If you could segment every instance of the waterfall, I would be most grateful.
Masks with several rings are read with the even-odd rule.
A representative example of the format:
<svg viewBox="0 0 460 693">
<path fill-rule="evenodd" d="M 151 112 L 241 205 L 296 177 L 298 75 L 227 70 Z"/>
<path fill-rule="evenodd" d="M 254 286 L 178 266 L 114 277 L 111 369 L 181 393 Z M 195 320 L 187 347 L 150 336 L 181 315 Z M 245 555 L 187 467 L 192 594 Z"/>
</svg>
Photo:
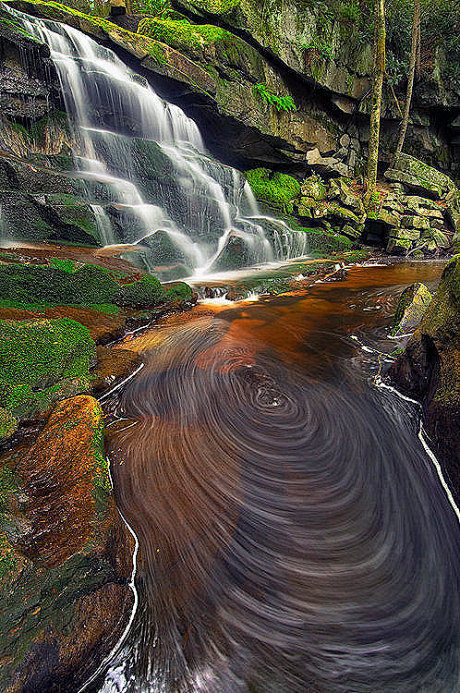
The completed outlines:
<svg viewBox="0 0 460 693">
<path fill-rule="evenodd" d="M 71 115 L 79 151 L 73 156 L 78 177 L 84 181 L 85 191 L 96 221 L 101 245 L 137 245 L 148 268 L 164 279 L 238 268 L 306 255 L 306 238 L 304 234 L 292 231 L 285 223 L 262 215 L 248 184 L 239 172 L 214 160 L 206 151 L 197 125 L 177 107 L 162 100 L 142 77 L 131 72 L 113 52 L 74 28 L 51 21 L 32 18 L 12 10 L 21 19 L 26 30 L 50 47 L 52 59 L 57 71 L 67 113 Z"/>
</svg>

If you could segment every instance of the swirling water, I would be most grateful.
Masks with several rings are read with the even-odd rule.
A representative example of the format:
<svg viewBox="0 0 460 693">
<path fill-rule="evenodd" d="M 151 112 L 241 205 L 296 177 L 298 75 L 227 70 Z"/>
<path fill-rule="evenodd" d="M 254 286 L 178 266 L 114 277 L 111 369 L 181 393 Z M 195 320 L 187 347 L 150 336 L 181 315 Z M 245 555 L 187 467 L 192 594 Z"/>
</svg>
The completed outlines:
<svg viewBox="0 0 460 693">
<path fill-rule="evenodd" d="M 375 345 L 382 337 L 402 283 L 422 278 L 427 267 L 355 269 L 345 284 L 316 286 L 304 296 L 283 297 L 217 310 L 204 306 L 194 315 L 175 318 L 135 340 L 132 347 L 143 352 L 146 367 L 120 391 L 114 406 L 116 417 L 107 430 L 117 502 L 140 540 L 136 581 L 140 604 L 129 633 L 105 678 L 94 690 L 145 692 L 306 692 L 453 693 L 460 689 L 460 532 L 458 518 L 445 493 L 435 469 L 418 436 L 419 414 L 415 405 L 373 385 L 359 364 L 362 355 L 351 335 Z"/>
</svg>

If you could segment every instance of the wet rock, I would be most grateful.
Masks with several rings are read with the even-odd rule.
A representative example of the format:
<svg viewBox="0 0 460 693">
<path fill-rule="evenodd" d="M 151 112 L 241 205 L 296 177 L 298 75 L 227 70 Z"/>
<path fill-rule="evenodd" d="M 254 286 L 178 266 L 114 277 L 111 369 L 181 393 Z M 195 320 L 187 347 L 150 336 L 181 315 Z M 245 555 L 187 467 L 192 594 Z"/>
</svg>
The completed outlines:
<svg viewBox="0 0 460 693">
<path fill-rule="evenodd" d="M 432 299 L 432 295 L 425 285 L 421 283 L 415 283 L 406 288 L 401 295 L 395 315 L 392 333 L 393 336 L 401 336 L 413 331 L 420 322 Z"/>
<path fill-rule="evenodd" d="M 64 692 L 76 691 L 116 644 L 128 621 L 133 605 L 133 596 L 128 584 L 130 578 L 133 542 L 114 505 L 107 465 L 103 452 L 103 427 L 102 412 L 96 400 L 86 395 L 60 402 L 51 415 L 47 424 L 31 448 L 11 453 L 0 461 L 1 512 L 0 517 L 0 591 L 3 607 L 0 622 L 1 689 L 9 693 L 34 690 L 48 691 L 57 686 Z"/>
<path fill-rule="evenodd" d="M 418 328 L 410 339 L 403 353 L 392 366 L 388 374 L 391 380 L 406 393 L 422 402 L 424 414 L 424 426 L 445 468 L 452 489 L 460 498 L 460 438 L 458 434 L 458 423 L 460 419 L 460 255 L 456 255 L 445 267 L 438 290 L 422 319 Z"/>
</svg>

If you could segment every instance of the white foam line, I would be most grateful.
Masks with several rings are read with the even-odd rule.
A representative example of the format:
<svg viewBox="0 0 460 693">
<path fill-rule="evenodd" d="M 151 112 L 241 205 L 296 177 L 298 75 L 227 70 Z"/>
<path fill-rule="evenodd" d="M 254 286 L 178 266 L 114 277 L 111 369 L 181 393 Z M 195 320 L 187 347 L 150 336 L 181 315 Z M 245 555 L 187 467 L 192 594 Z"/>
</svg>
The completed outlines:
<svg viewBox="0 0 460 693">
<path fill-rule="evenodd" d="M 444 490 L 457 518 L 460 523 L 460 510 L 456 504 L 449 487 L 445 480 L 440 464 L 436 457 L 430 448 L 424 436 L 423 424 L 421 419 L 418 436 L 423 446 L 425 451 L 436 469 L 439 479 Z M 391 391 L 401 398 L 409 402 L 417 404 L 421 410 L 421 406 L 419 402 L 402 394 L 395 388 L 383 382 L 380 380 L 375 384 L 379 387 L 385 388 Z"/>
<path fill-rule="evenodd" d="M 144 366 L 146 364 L 142 363 L 137 369 L 126 378 L 106 393 L 99 398 L 98 399 L 99 402 L 101 402 L 107 398 L 107 397 L 120 388 L 126 383 L 132 379 Z"/>
<path fill-rule="evenodd" d="M 137 557 L 139 546 L 139 542 L 137 536 L 117 506 L 117 511 L 134 539 L 135 545 L 132 558 L 133 563 L 133 567 L 130 580 L 128 584 L 132 591 L 134 596 L 134 602 L 131 614 L 128 622 L 120 638 L 109 654 L 97 669 L 85 683 L 78 689 L 77 693 L 82 693 L 99 675 L 113 659 L 120 649 L 130 630 L 138 609 L 139 599 L 138 593 L 135 584 L 135 578 L 137 570 Z M 108 470 L 111 486 L 113 492 L 113 480 L 110 468 L 111 464 L 109 456 L 107 457 L 108 463 Z"/>
</svg>

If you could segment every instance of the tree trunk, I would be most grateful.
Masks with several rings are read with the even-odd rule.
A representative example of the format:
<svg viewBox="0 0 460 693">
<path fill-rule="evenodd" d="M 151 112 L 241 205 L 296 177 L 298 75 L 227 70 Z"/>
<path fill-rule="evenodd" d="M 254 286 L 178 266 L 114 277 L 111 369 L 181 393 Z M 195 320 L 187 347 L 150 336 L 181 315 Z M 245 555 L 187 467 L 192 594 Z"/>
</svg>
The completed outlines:
<svg viewBox="0 0 460 693">
<path fill-rule="evenodd" d="M 412 33 L 412 44 L 409 65 L 408 81 L 407 86 L 405 107 L 401 124 L 400 134 L 395 153 L 395 160 L 402 151 L 408 126 L 410 111 L 416 68 L 419 42 L 420 22 L 420 0 L 414 0 L 414 11 Z"/>
<path fill-rule="evenodd" d="M 374 19 L 375 28 L 374 49 L 374 62 L 373 77 L 372 98 L 370 120 L 370 134 L 368 150 L 367 172 L 366 179 L 366 194 L 364 200 L 365 206 L 369 208 L 376 190 L 378 160 L 380 132 L 381 107 L 382 99 L 383 80 L 385 72 L 385 13 L 384 0 L 375 0 Z"/>
</svg>

